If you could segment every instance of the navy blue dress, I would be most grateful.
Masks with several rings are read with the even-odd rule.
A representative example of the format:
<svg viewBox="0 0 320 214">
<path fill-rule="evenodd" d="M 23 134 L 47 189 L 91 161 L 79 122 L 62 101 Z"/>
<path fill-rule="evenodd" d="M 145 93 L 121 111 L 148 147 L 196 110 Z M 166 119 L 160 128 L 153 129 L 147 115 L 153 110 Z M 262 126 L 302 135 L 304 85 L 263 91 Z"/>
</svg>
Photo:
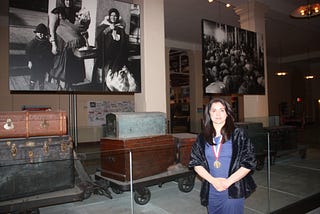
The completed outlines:
<svg viewBox="0 0 320 214">
<path fill-rule="evenodd" d="M 244 198 L 236 199 L 232 199 L 228 198 L 228 190 L 220 192 L 215 189 L 212 184 L 210 187 L 209 191 L 208 214 L 239 214 L 243 213 L 244 203 Z M 209 166 L 210 170 L 210 174 L 214 177 L 220 177 L 227 178 L 232 154 L 232 144 L 230 140 L 222 144 L 220 155 L 218 159 L 221 164 L 220 168 L 214 168 L 214 162 L 216 159 L 213 150 L 213 146 L 206 144 L 205 153 Z M 214 139 L 217 144 L 221 143 L 220 142 L 221 136 L 219 136 Z"/>
</svg>

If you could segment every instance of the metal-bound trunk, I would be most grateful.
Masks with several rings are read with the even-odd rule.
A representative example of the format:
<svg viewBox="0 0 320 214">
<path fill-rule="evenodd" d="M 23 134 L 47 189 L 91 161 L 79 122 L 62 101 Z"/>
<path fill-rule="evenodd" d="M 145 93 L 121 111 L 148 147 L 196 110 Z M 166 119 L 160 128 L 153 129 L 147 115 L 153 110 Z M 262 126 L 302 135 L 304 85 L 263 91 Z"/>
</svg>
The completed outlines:
<svg viewBox="0 0 320 214">
<path fill-rule="evenodd" d="M 160 112 L 117 112 L 113 113 L 106 114 L 105 137 L 112 138 L 130 138 L 151 136 L 162 135 L 166 134 L 166 118 L 164 113 Z"/>
<path fill-rule="evenodd" d="M 2 201 L 55 191 L 74 187 L 73 145 L 71 138 L 65 135 L 64 136 L 20 138 L 0 139 L 0 201 Z"/>
</svg>

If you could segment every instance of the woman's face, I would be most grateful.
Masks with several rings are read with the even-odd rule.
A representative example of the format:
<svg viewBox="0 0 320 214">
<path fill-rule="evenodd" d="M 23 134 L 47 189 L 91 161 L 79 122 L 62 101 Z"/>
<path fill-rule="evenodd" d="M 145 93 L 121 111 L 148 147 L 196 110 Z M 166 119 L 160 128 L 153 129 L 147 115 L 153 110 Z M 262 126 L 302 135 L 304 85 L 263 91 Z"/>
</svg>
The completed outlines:
<svg viewBox="0 0 320 214">
<path fill-rule="evenodd" d="M 114 12 L 113 11 L 110 15 L 110 22 L 115 23 L 118 19 L 117 14 Z"/>
<path fill-rule="evenodd" d="M 64 0 L 65 7 L 70 7 L 71 5 L 71 0 Z"/>
<path fill-rule="evenodd" d="M 214 102 L 216 103 L 212 103 L 209 113 L 210 115 L 210 117 L 213 123 L 213 125 L 224 125 L 227 117 L 227 113 L 225 107 L 219 102 Z"/>
</svg>

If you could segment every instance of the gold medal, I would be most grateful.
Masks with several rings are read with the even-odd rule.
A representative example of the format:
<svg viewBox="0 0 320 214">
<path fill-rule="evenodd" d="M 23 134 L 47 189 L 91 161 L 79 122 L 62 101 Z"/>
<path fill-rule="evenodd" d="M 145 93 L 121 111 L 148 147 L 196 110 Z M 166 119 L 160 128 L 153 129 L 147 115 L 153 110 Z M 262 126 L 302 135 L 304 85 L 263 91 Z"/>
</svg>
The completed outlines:
<svg viewBox="0 0 320 214">
<path fill-rule="evenodd" d="M 222 139 L 223 137 L 221 136 L 219 141 L 221 142 L 217 143 L 217 145 L 213 145 L 212 148 L 215 159 L 214 163 L 213 164 L 214 168 L 218 168 L 217 169 L 221 167 L 221 162 L 218 160 L 221 152 L 222 146 Z"/>
<path fill-rule="evenodd" d="M 220 162 L 217 160 L 215 160 L 214 163 L 214 167 L 216 168 L 220 168 L 221 166 L 221 162 Z"/>
</svg>

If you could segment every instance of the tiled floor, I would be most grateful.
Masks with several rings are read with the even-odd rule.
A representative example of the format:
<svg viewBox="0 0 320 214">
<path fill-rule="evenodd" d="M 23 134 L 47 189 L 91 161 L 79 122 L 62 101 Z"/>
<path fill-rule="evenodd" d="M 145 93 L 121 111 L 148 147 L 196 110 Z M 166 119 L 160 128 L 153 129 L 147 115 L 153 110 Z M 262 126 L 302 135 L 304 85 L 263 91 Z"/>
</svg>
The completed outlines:
<svg viewBox="0 0 320 214">
<path fill-rule="evenodd" d="M 268 182 L 268 171 L 267 163 L 262 170 L 255 172 L 254 178 L 258 186 L 257 190 L 245 201 L 245 214 L 258 214 L 272 212 L 320 192 L 320 149 L 319 126 L 313 126 L 300 132 L 306 136 L 299 136 L 308 146 L 306 159 L 301 159 L 297 151 L 277 158 L 275 164 L 270 167 L 270 182 Z M 160 187 L 156 185 L 149 187 L 151 198 L 149 202 L 145 205 L 138 205 L 133 199 L 130 191 L 123 192 L 122 194 L 116 194 L 111 191 L 113 199 L 100 195 L 92 195 L 86 200 L 40 208 L 40 214 L 98 214 L 102 213 L 119 214 L 133 213 L 158 214 L 206 214 L 206 208 L 201 206 L 199 200 L 200 182 L 197 178 L 192 192 L 186 193 L 180 191 L 176 182 L 172 181 L 164 184 Z M 85 159 L 82 163 L 89 174 L 94 174 L 98 165 L 100 154 L 98 151 L 99 145 L 85 147 L 80 145 L 78 149 L 79 153 L 85 153 Z M 320 213 L 320 209 L 315 207 L 308 214 Z M 319 203 L 316 207 L 320 207 Z M 270 203 L 267 202 L 270 198 Z"/>
<path fill-rule="evenodd" d="M 318 130 L 319 126 L 311 126 L 302 130 L 298 130 L 299 140 L 303 143 L 308 145 L 307 155 L 306 159 L 301 159 L 297 151 L 277 158 L 275 164 L 270 167 L 270 183 L 268 181 L 268 170 L 267 163 L 262 170 L 255 172 L 254 178 L 258 186 L 257 190 L 245 201 L 245 214 L 255 214 L 272 212 L 307 197 L 320 192 L 320 140 Z M 136 213 L 161 214 L 166 213 L 170 214 L 187 213 L 195 213 L 197 214 L 206 213 L 206 208 L 202 207 L 199 201 L 200 181 L 196 178 L 195 187 L 190 193 L 184 193 L 178 190 L 177 183 L 173 181 L 165 184 L 162 187 L 154 186 L 149 187 L 151 194 L 151 200 L 145 205 L 139 205 L 131 199 L 131 192 L 125 192 L 121 194 L 116 194 L 112 193 L 113 199 L 106 198 L 105 196 L 93 195 L 88 199 L 81 202 L 70 203 L 41 209 L 41 213 L 47 214 L 74 213 L 79 213 L 83 214 L 92 213 L 115 213 L 119 214 L 126 213 Z M 86 158 L 88 159 L 100 156 L 94 152 L 94 147 L 91 147 Z M 94 172 L 94 164 L 90 161 L 85 164 L 88 171 Z M 318 209 L 309 212 L 312 213 L 320 213 Z M 268 199 L 270 199 L 270 203 L 268 205 Z M 269 183 L 271 188 L 268 190 Z"/>
<path fill-rule="evenodd" d="M 270 191 L 268 191 L 267 167 L 260 171 L 255 171 L 254 178 L 258 186 L 257 190 L 245 201 L 245 213 L 250 214 L 268 213 L 268 199 L 270 196 L 270 210 L 271 212 L 307 197 L 320 192 L 320 149 L 308 149 L 307 159 L 301 159 L 298 154 L 292 154 L 278 159 L 275 165 L 271 166 L 271 170 Z M 151 197 L 150 201 L 145 205 L 139 205 L 132 201 L 131 203 L 131 194 L 129 191 L 121 194 L 116 194 L 112 193 L 113 200 L 101 195 L 93 195 L 89 198 L 83 201 L 48 207 L 39 209 L 42 214 L 60 214 L 64 213 L 69 214 L 110 213 L 123 214 L 127 213 L 168 214 L 182 214 L 191 213 L 197 214 L 206 213 L 206 209 L 200 205 L 199 199 L 200 181 L 196 180 L 194 189 L 189 193 L 184 193 L 179 190 L 175 181 L 164 184 L 161 188 L 157 186 L 150 186 Z M 310 213 L 318 213 L 319 210 L 315 210 Z"/>
</svg>

